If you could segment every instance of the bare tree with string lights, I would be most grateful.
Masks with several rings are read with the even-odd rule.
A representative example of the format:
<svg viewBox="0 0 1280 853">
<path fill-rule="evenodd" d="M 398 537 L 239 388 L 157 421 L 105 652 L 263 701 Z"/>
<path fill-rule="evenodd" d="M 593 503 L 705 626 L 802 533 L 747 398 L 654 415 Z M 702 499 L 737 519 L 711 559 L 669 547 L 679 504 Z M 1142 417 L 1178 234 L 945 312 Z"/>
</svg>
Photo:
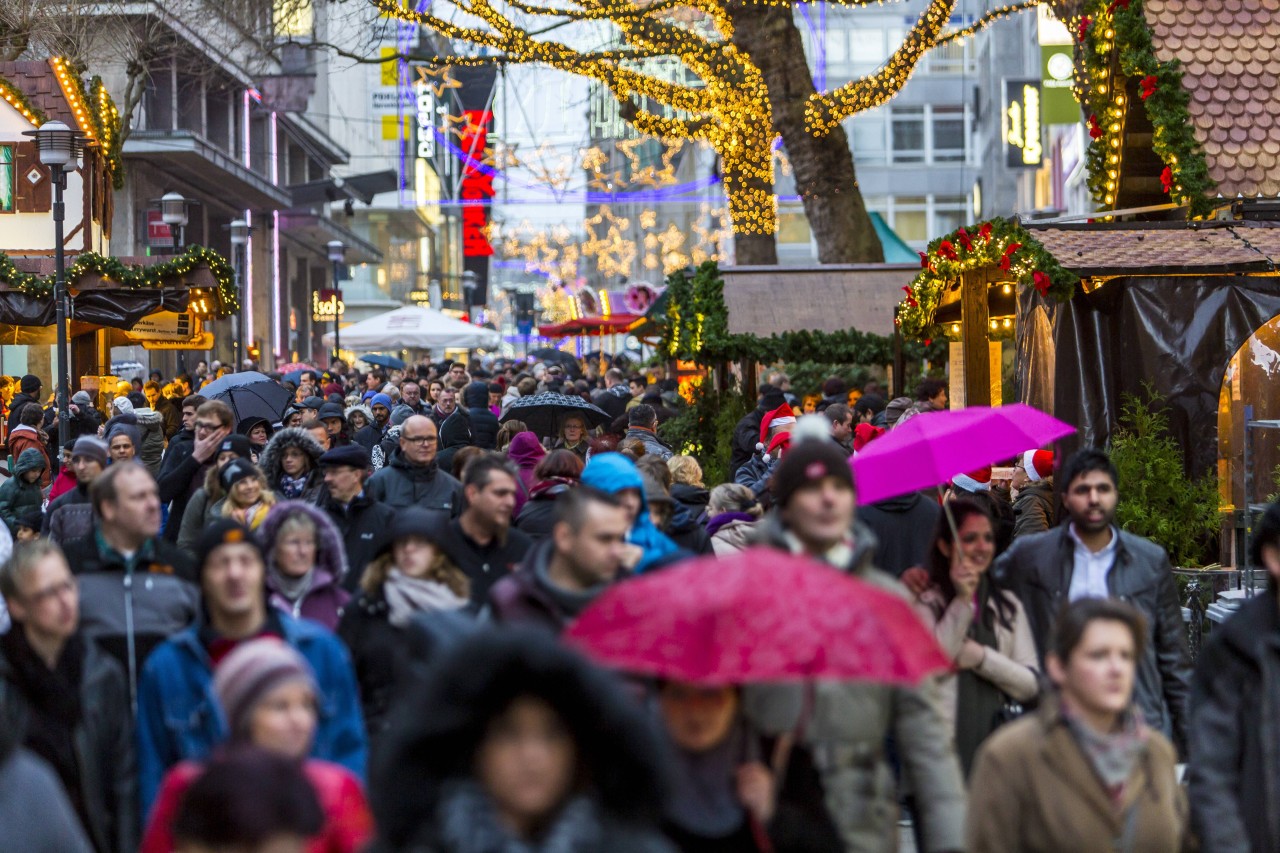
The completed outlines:
<svg viewBox="0 0 1280 853">
<path fill-rule="evenodd" d="M 535 63 L 598 80 L 621 102 L 621 115 L 639 131 L 659 138 L 703 141 L 718 154 L 733 229 L 736 262 L 743 264 L 777 263 L 772 144 L 781 136 L 823 264 L 876 261 L 884 258 L 857 183 L 843 120 L 884 103 L 901 89 L 926 51 L 958 35 L 944 31 L 957 0 L 932 0 L 886 63 L 874 73 L 821 93 L 815 87 L 789 0 L 439 0 L 420 12 L 397 0 L 371 0 L 386 15 L 428 27 L 459 45 L 460 55 L 437 58 L 439 64 Z M 597 50 L 579 48 L 563 29 L 574 24 L 605 24 L 613 28 L 610 48 Z M 650 62 L 659 59 L 677 59 L 692 84 L 652 72 Z M 1032 1 L 992 10 L 979 24 L 1036 4 Z M 843 5 L 865 5 L 865 0 L 843 0 Z"/>
</svg>

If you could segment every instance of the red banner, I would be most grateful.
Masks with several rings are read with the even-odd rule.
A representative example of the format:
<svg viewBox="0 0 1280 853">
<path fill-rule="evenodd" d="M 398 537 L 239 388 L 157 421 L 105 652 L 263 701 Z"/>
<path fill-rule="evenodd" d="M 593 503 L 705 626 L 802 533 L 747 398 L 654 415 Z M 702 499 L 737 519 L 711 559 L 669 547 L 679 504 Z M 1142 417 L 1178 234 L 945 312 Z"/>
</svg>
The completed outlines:
<svg viewBox="0 0 1280 853">
<path fill-rule="evenodd" d="M 460 197 L 464 203 L 462 209 L 462 236 L 464 257 L 486 257 L 494 255 L 494 251 L 487 234 L 489 219 L 489 201 L 494 197 L 493 177 L 491 172 L 475 164 L 483 164 L 488 154 L 487 136 L 493 120 L 493 112 L 485 110 L 466 110 L 467 122 L 461 134 L 461 150 L 469 157 L 464 162 L 464 171 L 460 188 Z"/>
</svg>

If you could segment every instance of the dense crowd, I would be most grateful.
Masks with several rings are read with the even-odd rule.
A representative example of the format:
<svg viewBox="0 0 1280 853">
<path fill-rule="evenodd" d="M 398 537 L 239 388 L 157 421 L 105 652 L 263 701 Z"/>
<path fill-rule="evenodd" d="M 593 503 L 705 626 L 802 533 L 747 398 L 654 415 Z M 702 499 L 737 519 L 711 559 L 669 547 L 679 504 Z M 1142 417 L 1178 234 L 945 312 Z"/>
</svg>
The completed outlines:
<svg viewBox="0 0 1280 853">
<path fill-rule="evenodd" d="M 216 362 L 167 381 L 159 374 L 72 398 L 67 444 L 38 376 L 0 380 L 10 475 L 0 488 L 0 851 L 434 851 L 454 853 L 895 851 L 906 832 L 920 851 L 1280 850 L 1280 741 L 1270 724 L 1280 627 L 1280 504 L 1255 526 L 1252 559 L 1273 583 L 1211 638 L 1194 672 L 1172 569 L 1162 548 L 1115 526 L 1119 478 L 1106 452 L 1088 448 L 1063 461 L 1034 446 L 1000 468 L 957 473 L 946 485 L 860 506 L 852 459 L 902 424 L 947 408 L 945 383 L 924 379 L 913 397 L 886 400 L 875 383 L 853 391 L 835 377 L 809 398 L 794 396 L 785 372 L 770 372 L 727 446 L 706 449 L 728 460 L 729 481 L 707 488 L 700 460 L 665 444 L 658 427 L 684 404 L 663 370 L 553 360 L 422 363 L 402 370 L 302 369 L 261 377 L 288 397 L 277 417 L 239 416 L 231 398 L 200 393 L 226 372 Z M 609 589 L 701 556 L 755 559 L 763 584 L 777 554 L 799 555 L 908 600 L 952 666 L 914 685 L 845 681 L 709 684 L 604 671 L 562 640 L 566 630 Z M 546 399 L 560 408 L 549 429 L 518 417 Z"/>
</svg>

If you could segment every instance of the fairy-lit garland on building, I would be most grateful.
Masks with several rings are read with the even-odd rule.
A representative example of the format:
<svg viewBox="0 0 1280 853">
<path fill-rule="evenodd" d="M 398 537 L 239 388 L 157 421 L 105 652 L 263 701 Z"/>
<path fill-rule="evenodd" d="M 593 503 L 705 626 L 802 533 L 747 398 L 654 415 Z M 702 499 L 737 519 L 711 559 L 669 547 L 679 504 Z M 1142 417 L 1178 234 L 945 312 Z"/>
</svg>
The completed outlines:
<svg viewBox="0 0 1280 853">
<path fill-rule="evenodd" d="M 1071 299 L 1080 278 L 1066 269 L 1028 231 L 1012 221 L 996 218 L 968 229 L 963 227 L 930 243 L 926 252 L 920 253 L 922 270 L 905 290 L 906 296 L 899 305 L 897 320 L 902 336 L 912 340 L 929 340 L 943 336 L 943 330 L 934 323 L 935 314 L 945 289 L 967 271 L 985 268 L 1007 271 L 1009 280 L 1024 288 L 1033 288 L 1043 296 L 1062 302 Z"/>
<path fill-rule="evenodd" d="M 1128 102 L 1127 81 L 1137 79 L 1140 86 L 1139 96 L 1154 129 L 1152 148 L 1165 166 L 1160 176 L 1163 191 L 1178 205 L 1187 205 L 1193 217 L 1203 216 L 1213 209 L 1213 183 L 1187 107 L 1190 98 L 1183 85 L 1182 67 L 1176 60 L 1162 61 L 1155 56 L 1151 31 L 1143 13 L 1143 0 L 1087 0 L 1083 15 L 1071 23 L 1080 45 L 1075 87 L 1077 99 L 1086 106 L 1091 143 L 1087 155 L 1090 188 L 1097 204 L 1115 209 L 1122 170 L 1124 121 L 1127 109 L 1137 106 Z"/>
<path fill-rule="evenodd" d="M 56 75 L 63 93 L 80 129 L 91 143 L 95 143 L 105 163 L 115 189 L 123 189 L 124 172 L 120 149 L 121 145 L 120 118 L 116 107 L 100 77 L 95 76 L 86 88 L 78 70 L 67 58 L 55 57 L 48 60 Z"/>
</svg>

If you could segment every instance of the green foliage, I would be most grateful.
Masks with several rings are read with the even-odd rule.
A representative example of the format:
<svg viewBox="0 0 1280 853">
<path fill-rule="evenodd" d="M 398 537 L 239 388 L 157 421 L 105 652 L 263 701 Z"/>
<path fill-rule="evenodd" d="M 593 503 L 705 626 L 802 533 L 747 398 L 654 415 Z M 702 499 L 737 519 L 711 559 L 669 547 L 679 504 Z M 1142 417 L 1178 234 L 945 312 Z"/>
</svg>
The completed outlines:
<svg viewBox="0 0 1280 853">
<path fill-rule="evenodd" d="M 1164 398 L 1147 385 L 1145 401 L 1135 395 L 1123 395 L 1119 426 L 1112 440 L 1111 457 L 1118 470 L 1120 499 L 1116 516 L 1117 523 L 1126 531 L 1149 538 L 1166 549 L 1174 566 L 1200 567 L 1212 552 L 1215 536 L 1219 529 L 1219 497 L 1215 475 L 1211 473 L 1195 480 L 1184 473 L 1183 453 L 1169 433 L 1167 415 L 1163 410 Z"/>
<path fill-rule="evenodd" d="M 866 367 L 850 364 L 840 364 L 823 361 L 802 361 L 776 366 L 790 376 L 792 391 L 801 397 L 812 395 L 822 395 L 822 386 L 827 379 L 834 376 L 844 380 L 848 389 L 861 388 L 872 377 Z"/>
<path fill-rule="evenodd" d="M 697 391 L 694 403 L 681 409 L 678 414 L 661 425 L 658 430 L 659 436 L 679 453 L 690 455 L 696 458 L 703 467 L 703 482 L 709 488 L 729 480 L 728 471 L 732 434 L 737 423 L 755 405 L 736 391 L 718 392 L 705 388 Z"/>
<path fill-rule="evenodd" d="M 672 274 L 667 280 L 668 313 L 661 348 L 669 357 L 710 365 L 722 362 L 752 360 L 764 364 L 783 362 L 787 364 L 809 361 L 848 365 L 883 366 L 893 362 L 893 337 L 863 332 L 852 329 L 830 333 L 799 330 L 762 338 L 753 334 L 729 334 L 727 311 L 723 297 L 723 281 L 715 262 L 703 263 L 690 277 L 682 271 Z M 909 362 L 928 358 L 933 361 L 945 361 L 946 343 L 939 340 L 931 346 L 910 342 L 903 343 L 904 356 Z"/>
</svg>

